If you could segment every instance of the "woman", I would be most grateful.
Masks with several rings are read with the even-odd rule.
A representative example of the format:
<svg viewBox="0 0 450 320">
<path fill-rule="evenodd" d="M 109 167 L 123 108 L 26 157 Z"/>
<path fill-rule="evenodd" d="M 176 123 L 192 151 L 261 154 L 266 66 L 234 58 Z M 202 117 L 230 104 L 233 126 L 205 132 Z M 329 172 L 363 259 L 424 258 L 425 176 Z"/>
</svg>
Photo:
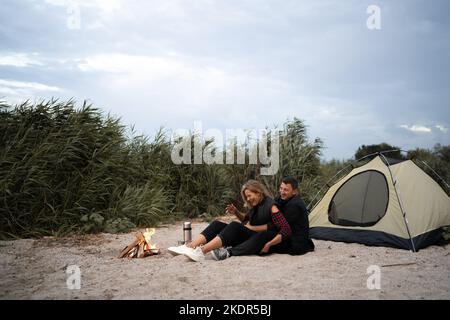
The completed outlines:
<svg viewBox="0 0 450 320">
<path fill-rule="evenodd" d="M 200 261 L 204 259 L 205 254 L 217 248 L 235 246 L 249 239 L 256 234 L 267 230 L 267 224 L 273 221 L 273 215 L 282 216 L 275 205 L 272 196 L 263 184 L 255 180 L 250 180 L 241 187 L 241 195 L 246 207 L 251 207 L 250 211 L 245 215 L 239 211 L 232 205 L 227 206 L 226 211 L 235 215 L 241 222 L 234 221 L 228 224 L 217 220 L 212 222 L 209 226 L 202 231 L 199 236 L 190 243 L 182 246 L 168 248 L 169 252 L 175 255 L 179 254 L 183 254 L 194 261 Z M 287 223 L 283 232 L 289 232 Z"/>
</svg>

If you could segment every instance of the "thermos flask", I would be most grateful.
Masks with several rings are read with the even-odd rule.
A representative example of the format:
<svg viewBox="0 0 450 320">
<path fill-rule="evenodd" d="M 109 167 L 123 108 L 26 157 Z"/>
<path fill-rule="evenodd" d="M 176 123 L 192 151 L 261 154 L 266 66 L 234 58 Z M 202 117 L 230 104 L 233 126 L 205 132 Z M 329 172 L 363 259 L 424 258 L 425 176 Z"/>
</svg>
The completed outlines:
<svg viewBox="0 0 450 320">
<path fill-rule="evenodd" d="M 192 233 L 191 222 L 184 222 L 183 225 L 183 238 L 184 244 L 186 244 L 192 241 Z"/>
</svg>

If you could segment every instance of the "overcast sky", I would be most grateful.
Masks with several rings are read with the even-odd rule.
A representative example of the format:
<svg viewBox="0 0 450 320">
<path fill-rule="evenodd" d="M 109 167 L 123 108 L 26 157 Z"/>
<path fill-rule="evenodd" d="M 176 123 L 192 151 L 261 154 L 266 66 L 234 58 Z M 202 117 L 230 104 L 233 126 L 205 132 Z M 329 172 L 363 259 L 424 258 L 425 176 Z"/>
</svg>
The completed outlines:
<svg viewBox="0 0 450 320">
<path fill-rule="evenodd" d="M 203 129 L 214 128 L 221 130 L 237 128 L 245 129 L 271 127 L 296 117 L 305 120 L 311 140 L 319 136 L 325 143 L 324 159 L 352 157 L 359 145 L 385 142 L 407 149 L 419 147 L 432 148 L 435 143 L 450 144 L 450 18 L 450 0 L 421 1 L 411 0 L 398 1 L 324 0 L 319 1 L 281 0 L 178 0 L 139 1 L 103 0 L 1 0 L 0 5 L 0 98 L 13 103 L 50 97 L 75 98 L 80 104 L 85 99 L 104 110 L 122 118 L 124 124 L 134 124 L 137 131 L 152 136 L 159 127 L 192 129 L 194 121 L 202 121 Z M 379 29 L 368 29 L 367 20 L 377 24 L 376 16 L 366 10 L 371 4 L 380 7 Z"/>
</svg>

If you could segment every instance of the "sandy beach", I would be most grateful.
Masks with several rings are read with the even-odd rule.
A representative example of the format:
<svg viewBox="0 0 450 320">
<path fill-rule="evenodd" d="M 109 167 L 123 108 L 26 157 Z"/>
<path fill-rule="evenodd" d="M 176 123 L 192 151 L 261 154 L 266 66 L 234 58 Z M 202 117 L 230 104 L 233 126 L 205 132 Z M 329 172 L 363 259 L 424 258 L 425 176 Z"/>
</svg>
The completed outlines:
<svg viewBox="0 0 450 320">
<path fill-rule="evenodd" d="M 207 256 L 205 261 L 195 263 L 182 256 L 173 256 L 166 251 L 168 247 L 176 244 L 182 237 L 181 223 L 159 226 L 152 240 L 161 250 L 161 254 L 140 259 L 117 259 L 120 250 L 134 240 L 136 232 L 125 234 L 103 234 L 62 238 L 26 239 L 0 242 L 0 299 L 258 299 L 450 299 L 450 251 L 448 246 L 432 246 L 415 253 L 398 249 L 314 240 L 316 251 L 303 256 L 282 255 L 234 257 L 218 262 Z M 69 289 L 67 284 L 68 278 L 67 267 L 77 265 L 81 270 L 80 289 Z M 369 289 L 367 282 L 372 275 L 370 265 L 380 269 L 380 287 Z M 199 221 L 192 224 L 194 237 L 208 224 Z"/>
</svg>

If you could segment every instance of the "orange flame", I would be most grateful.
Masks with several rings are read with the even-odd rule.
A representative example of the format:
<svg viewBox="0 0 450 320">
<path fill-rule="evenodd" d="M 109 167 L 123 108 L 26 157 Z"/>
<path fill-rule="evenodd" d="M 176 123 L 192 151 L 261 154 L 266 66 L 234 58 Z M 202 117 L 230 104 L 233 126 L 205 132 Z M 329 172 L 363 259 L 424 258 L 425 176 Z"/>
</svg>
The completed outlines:
<svg viewBox="0 0 450 320">
<path fill-rule="evenodd" d="M 155 233 L 155 228 L 146 228 L 146 231 L 142 233 L 144 237 L 145 241 L 144 251 L 150 251 L 153 253 L 159 253 L 159 250 L 156 243 L 154 244 L 151 243 L 151 238 Z"/>
</svg>

